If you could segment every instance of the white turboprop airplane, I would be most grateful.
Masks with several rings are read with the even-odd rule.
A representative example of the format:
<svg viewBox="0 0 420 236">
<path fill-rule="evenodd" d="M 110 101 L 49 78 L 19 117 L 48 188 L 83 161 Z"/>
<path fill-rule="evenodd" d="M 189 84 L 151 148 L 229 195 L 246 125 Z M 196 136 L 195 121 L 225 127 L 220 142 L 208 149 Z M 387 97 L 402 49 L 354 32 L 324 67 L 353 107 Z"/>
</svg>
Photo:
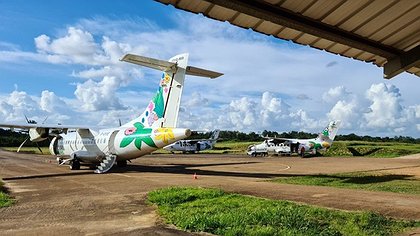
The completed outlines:
<svg viewBox="0 0 420 236">
<path fill-rule="evenodd" d="M 202 69 L 195 67 L 187 66 L 188 54 L 181 54 L 173 57 L 167 61 L 159 60 L 131 54 L 127 54 L 120 60 L 164 71 L 163 72 L 157 92 L 141 115 L 133 120 L 119 127 L 103 129 L 95 131 L 86 126 L 75 126 L 36 124 L 30 123 L 21 125 L 17 124 L 0 124 L 0 127 L 17 128 L 29 130 L 30 141 L 38 142 L 46 139 L 50 136 L 54 136 L 49 147 L 51 154 L 56 155 L 59 164 L 69 164 L 72 170 L 80 169 L 80 164 L 86 164 L 96 168 L 95 173 L 103 173 L 108 171 L 116 162 L 118 166 L 126 166 L 128 160 L 134 159 L 150 153 L 158 149 L 190 136 L 190 129 L 176 128 L 181 96 L 184 84 L 185 74 L 213 78 L 220 77 L 221 73 Z"/>
<path fill-rule="evenodd" d="M 266 139 L 263 143 L 254 145 L 250 145 L 247 150 L 247 154 L 252 156 L 263 155 L 268 155 L 268 153 L 283 154 L 287 154 L 296 153 L 304 157 L 307 153 L 311 154 L 315 154 L 321 150 L 326 150 L 330 148 L 337 133 L 341 121 L 331 121 L 327 127 L 319 134 L 317 138 L 309 139 L 294 139 L 271 137 L 265 137 Z"/>
<path fill-rule="evenodd" d="M 181 151 L 184 153 L 195 153 L 204 150 L 213 148 L 217 141 L 219 136 L 220 130 L 216 129 L 212 134 L 210 138 L 211 139 L 199 139 L 185 140 L 181 140 L 164 147 L 164 149 L 173 153 L 175 152 L 173 151 Z"/>
</svg>

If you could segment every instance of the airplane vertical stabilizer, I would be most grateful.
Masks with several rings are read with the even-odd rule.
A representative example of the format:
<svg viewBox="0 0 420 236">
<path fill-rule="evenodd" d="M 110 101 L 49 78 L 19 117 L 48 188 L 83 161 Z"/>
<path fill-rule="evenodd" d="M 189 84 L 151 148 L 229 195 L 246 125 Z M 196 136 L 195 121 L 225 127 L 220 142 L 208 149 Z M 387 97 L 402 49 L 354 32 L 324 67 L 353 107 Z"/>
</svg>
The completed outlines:
<svg viewBox="0 0 420 236">
<path fill-rule="evenodd" d="M 320 135 L 321 136 L 328 137 L 331 141 L 334 140 L 334 139 L 336 135 L 338 130 L 341 123 L 341 121 L 339 120 L 335 121 L 331 121 L 328 126 L 324 129 Z"/>
<path fill-rule="evenodd" d="M 172 57 L 168 62 L 150 58 L 129 54 L 121 60 L 149 67 L 163 71 L 159 84 L 158 90 L 141 115 L 133 120 L 123 125 L 123 127 L 131 127 L 134 123 L 139 122 L 145 126 L 143 127 L 176 127 L 178 116 L 179 108 L 184 82 L 188 58 L 188 54 L 186 53 Z"/>
<path fill-rule="evenodd" d="M 182 92 L 184 85 L 185 76 L 187 67 L 188 59 L 188 54 L 184 53 L 186 54 L 181 54 L 174 57 L 169 60 L 169 61 L 177 64 L 177 69 L 176 73 L 172 75 L 172 79 L 170 83 L 169 91 L 167 95 L 165 106 L 163 127 L 177 127 L 177 123 Z"/>
<path fill-rule="evenodd" d="M 185 78 L 185 74 L 213 78 L 223 75 L 220 73 L 190 66 L 188 66 L 188 53 L 184 53 L 173 57 L 167 61 L 160 60 L 136 55 L 130 54 L 125 55 L 121 60 L 163 71 L 157 92 L 141 115 L 133 120 L 123 125 L 123 127 L 132 127 L 136 123 L 140 123 L 145 127 L 164 127 L 173 128 L 177 127 L 178 116 L 184 82 Z"/>
<path fill-rule="evenodd" d="M 220 130 L 219 129 L 215 129 L 210 138 L 212 140 L 217 140 L 219 138 Z"/>
</svg>

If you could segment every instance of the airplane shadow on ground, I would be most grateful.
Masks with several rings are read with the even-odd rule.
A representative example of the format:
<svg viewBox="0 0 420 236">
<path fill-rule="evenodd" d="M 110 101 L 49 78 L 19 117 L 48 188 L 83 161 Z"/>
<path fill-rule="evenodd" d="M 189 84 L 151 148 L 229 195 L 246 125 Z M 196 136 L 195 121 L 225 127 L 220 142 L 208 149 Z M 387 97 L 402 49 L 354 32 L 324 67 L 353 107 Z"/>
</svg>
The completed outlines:
<svg viewBox="0 0 420 236">
<path fill-rule="evenodd" d="M 332 178 L 341 180 L 347 183 L 364 184 L 386 182 L 396 180 L 405 180 L 412 179 L 413 175 L 395 175 L 391 174 L 377 175 L 345 176 L 345 174 L 333 174 L 329 175 L 321 174 L 298 174 L 276 173 L 260 173 L 227 171 L 205 170 L 198 168 L 200 167 L 220 165 L 236 165 L 251 164 L 254 162 L 246 162 L 244 163 L 234 163 L 212 164 L 207 165 L 203 164 L 196 165 L 192 164 L 183 164 L 159 166 L 130 165 L 125 168 L 116 168 L 111 171 L 114 173 L 124 173 L 135 172 L 156 173 L 181 174 L 191 175 L 195 174 L 203 176 L 212 176 L 235 177 L 270 179 L 284 177 L 301 177 Z"/>
<path fill-rule="evenodd" d="M 205 170 L 199 168 L 202 167 L 220 166 L 233 165 L 243 165 L 259 163 L 261 162 L 235 162 L 233 163 L 224 163 L 202 164 L 172 164 L 159 166 L 153 165 L 154 166 L 140 165 L 129 165 L 123 168 L 115 168 L 110 171 L 116 173 L 144 172 L 145 173 L 158 173 L 179 174 L 194 175 L 192 174 L 211 176 L 239 177 L 258 178 L 267 178 L 280 177 L 285 175 L 273 173 L 257 173 L 243 172 L 227 171 Z"/>
<path fill-rule="evenodd" d="M 50 173 L 35 175 L 17 176 L 9 177 L 5 177 L 1 179 L 7 181 L 11 180 L 15 180 L 34 179 L 41 178 L 60 177 L 72 176 L 85 175 L 90 175 L 95 173 L 92 171 L 70 171 L 72 172 L 64 173 Z"/>
<path fill-rule="evenodd" d="M 348 177 L 343 180 L 343 182 L 347 183 L 358 184 L 368 184 L 379 183 L 388 182 L 396 180 L 413 180 L 414 175 L 401 175 L 387 174 L 385 175 L 372 175 L 362 176 Z"/>
<path fill-rule="evenodd" d="M 382 149 L 383 148 L 375 148 L 367 152 L 363 153 L 361 153 L 354 148 L 352 147 L 348 147 L 348 149 L 352 154 L 354 156 L 367 156 L 376 152 Z"/>
<path fill-rule="evenodd" d="M 122 173 L 133 172 L 168 173 L 182 173 L 178 170 L 183 169 L 190 167 L 199 167 L 222 166 L 227 165 L 250 164 L 255 164 L 260 162 L 235 162 L 231 163 L 218 163 L 206 164 L 184 165 L 171 165 L 157 166 L 129 165 L 126 167 L 119 167 L 115 166 L 107 173 Z M 6 181 L 9 180 L 37 179 L 36 178 L 62 177 L 84 175 L 89 175 L 96 174 L 91 170 L 87 171 L 87 169 L 80 170 L 74 170 L 70 172 L 62 173 L 51 173 L 30 175 L 7 177 L 1 178 Z M 186 166 L 183 168 L 175 168 L 175 171 L 168 171 L 168 168 L 173 169 L 173 166 Z M 196 173 L 196 171 L 192 173 Z M 190 174 L 189 173 L 184 174 Z"/>
<path fill-rule="evenodd" d="M 199 168 L 202 167 L 220 166 L 235 165 L 243 165 L 259 163 L 260 162 L 232 162 L 230 163 L 195 164 L 179 164 L 157 165 L 139 165 L 133 164 L 126 167 L 115 167 L 107 173 L 155 173 L 178 174 L 191 175 L 195 174 L 203 176 L 241 177 L 249 178 L 270 179 L 284 177 L 309 177 L 320 178 L 333 181 L 336 180 L 340 181 L 344 183 L 365 184 L 387 182 L 397 180 L 408 180 L 414 177 L 411 175 L 395 175 L 391 174 L 375 175 L 370 175 L 364 174 L 355 176 L 353 172 L 350 176 L 345 173 L 337 174 L 298 174 L 276 173 L 248 172 L 239 172 L 234 170 L 230 171 L 212 170 L 204 170 Z M 79 171 L 73 171 L 65 173 L 53 173 L 37 175 L 20 176 L 3 178 L 3 180 L 14 180 L 31 179 L 55 177 L 67 177 L 83 175 L 94 175 L 93 170 L 81 170 Z"/>
</svg>

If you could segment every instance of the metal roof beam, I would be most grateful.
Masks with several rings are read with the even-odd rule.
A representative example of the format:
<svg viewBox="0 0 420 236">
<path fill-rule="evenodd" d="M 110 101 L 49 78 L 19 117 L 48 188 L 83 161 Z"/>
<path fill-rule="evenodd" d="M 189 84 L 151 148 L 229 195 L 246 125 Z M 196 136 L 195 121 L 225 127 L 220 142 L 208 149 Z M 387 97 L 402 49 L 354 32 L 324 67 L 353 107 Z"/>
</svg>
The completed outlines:
<svg viewBox="0 0 420 236">
<path fill-rule="evenodd" d="M 345 45 L 365 51 L 387 58 L 392 58 L 402 53 L 400 50 L 357 35 L 340 29 L 293 12 L 275 5 L 272 5 L 260 0 L 250 0 L 246 1 L 238 0 L 205 0 L 205 1 L 255 17 L 306 33 Z"/>
<path fill-rule="evenodd" d="M 420 67 L 420 45 L 417 45 L 416 47 L 400 55 L 389 60 L 388 61 L 384 66 L 384 78 L 386 79 L 390 79 L 395 76 L 404 71 L 405 71 L 414 66 Z"/>
</svg>

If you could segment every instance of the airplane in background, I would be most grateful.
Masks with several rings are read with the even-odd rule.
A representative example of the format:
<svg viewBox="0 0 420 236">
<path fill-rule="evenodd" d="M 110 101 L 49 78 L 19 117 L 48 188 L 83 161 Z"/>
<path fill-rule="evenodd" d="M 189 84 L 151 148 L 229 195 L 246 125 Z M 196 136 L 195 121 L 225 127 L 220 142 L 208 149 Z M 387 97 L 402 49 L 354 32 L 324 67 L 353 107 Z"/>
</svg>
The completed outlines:
<svg viewBox="0 0 420 236">
<path fill-rule="evenodd" d="M 216 129 L 212 134 L 210 138 L 208 139 L 199 139 L 185 140 L 181 140 L 164 147 L 163 149 L 164 149 L 173 153 L 175 152 L 173 151 L 182 151 L 182 153 L 194 153 L 205 150 L 213 148 L 217 141 L 219 136 L 220 130 Z"/>
<path fill-rule="evenodd" d="M 126 166 L 128 161 L 142 156 L 182 139 L 189 137 L 191 133 L 190 129 L 184 128 L 176 128 L 181 97 L 184 84 L 185 74 L 189 75 L 213 78 L 220 77 L 221 73 L 207 70 L 187 65 L 189 55 L 185 53 L 173 57 L 166 61 L 130 54 L 126 55 L 120 60 L 163 71 L 157 92 L 141 115 L 133 120 L 119 127 L 103 129 L 96 131 L 86 126 L 71 125 L 73 126 L 38 124 L 33 123 L 23 124 L 0 124 L 0 127 L 17 128 L 28 130 L 29 139 L 34 142 L 42 141 L 52 136 L 49 148 L 51 154 L 56 155 L 59 165 L 68 164 L 72 170 L 80 169 L 81 164 L 96 168 L 95 173 L 104 173 L 111 169 L 115 163 L 119 166 Z"/>
<path fill-rule="evenodd" d="M 309 139 L 295 139 L 271 137 L 265 137 L 266 139 L 263 143 L 254 145 L 250 145 L 247 150 L 247 154 L 253 156 L 261 155 L 264 156 L 268 155 L 270 153 L 274 153 L 280 155 L 284 154 L 289 155 L 293 153 L 296 153 L 302 157 L 303 157 L 307 154 L 315 154 L 321 150 L 328 150 L 331 146 L 339 128 L 341 121 L 337 120 L 338 121 L 331 121 L 325 129 L 319 134 L 317 138 Z"/>
</svg>

